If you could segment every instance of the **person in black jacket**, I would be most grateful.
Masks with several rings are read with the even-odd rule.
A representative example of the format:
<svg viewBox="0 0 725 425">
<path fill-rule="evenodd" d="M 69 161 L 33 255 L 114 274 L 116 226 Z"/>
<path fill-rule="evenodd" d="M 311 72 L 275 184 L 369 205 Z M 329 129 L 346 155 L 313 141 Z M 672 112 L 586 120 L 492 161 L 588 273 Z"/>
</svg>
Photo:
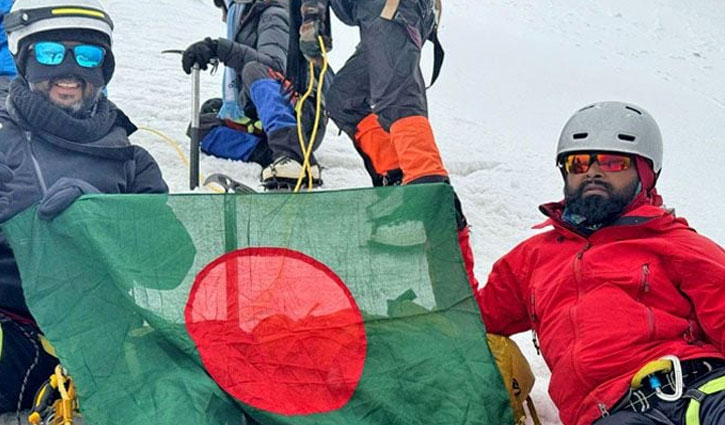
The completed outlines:
<svg viewBox="0 0 725 425">
<path fill-rule="evenodd" d="M 111 45 L 113 23 L 98 0 L 16 0 L 11 12 L 3 18 L 8 34 L 8 45 L 19 73 L 10 85 L 6 110 L 0 110 L 0 224 L 39 202 L 37 213 L 41 219 L 52 220 L 81 195 L 93 193 L 167 193 L 168 189 L 158 165 L 147 151 L 130 143 L 128 137 L 136 128 L 124 114 L 104 96 L 103 88 L 112 78 L 115 62 Z M 35 391 L 49 376 L 58 360 L 42 348 L 41 337 L 23 296 L 21 281 L 13 253 L 4 236 L 0 233 L 0 383 L 0 413 L 29 408 Z"/>
<path fill-rule="evenodd" d="M 250 121 L 260 120 L 271 152 L 271 165 L 263 164 L 261 179 L 266 188 L 273 189 L 294 184 L 300 176 L 311 176 L 315 185 L 321 184 L 320 168 L 314 156 L 310 156 L 309 172 L 303 171 L 304 153 L 301 148 L 297 130 L 297 120 L 293 107 L 295 96 L 291 89 L 286 73 L 290 38 L 290 20 L 287 0 L 214 0 L 214 4 L 223 10 L 223 19 L 227 24 L 227 38 L 207 38 L 192 44 L 183 53 L 182 66 L 186 74 L 190 73 L 195 63 L 203 70 L 216 59 L 226 66 L 223 88 L 223 104 L 217 116 L 231 127 Z M 303 134 L 309 139 L 313 119 L 303 119 Z M 324 135 L 324 121 L 312 146 L 313 151 L 317 148 Z M 229 146 L 219 146 L 224 153 L 217 156 L 232 157 Z"/>
</svg>

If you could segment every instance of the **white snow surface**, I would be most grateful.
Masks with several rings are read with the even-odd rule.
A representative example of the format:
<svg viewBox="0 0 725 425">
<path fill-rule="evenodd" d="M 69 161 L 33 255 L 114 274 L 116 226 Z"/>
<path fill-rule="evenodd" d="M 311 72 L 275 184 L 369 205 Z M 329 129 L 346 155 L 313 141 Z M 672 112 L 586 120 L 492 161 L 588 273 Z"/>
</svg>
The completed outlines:
<svg viewBox="0 0 725 425">
<path fill-rule="evenodd" d="M 446 59 L 440 80 L 428 92 L 430 119 L 445 163 L 472 228 L 477 277 L 483 284 L 494 261 L 533 233 L 531 226 L 544 220 L 536 206 L 562 197 L 562 179 L 554 163 L 554 151 L 560 128 L 575 110 L 595 101 L 618 100 L 639 104 L 653 115 L 661 127 L 665 147 L 663 171 L 658 186 L 667 206 L 673 207 L 700 232 L 722 245 L 725 241 L 725 228 L 722 224 L 725 147 L 725 31 L 725 11 L 720 0 L 664 0 L 444 0 L 440 37 L 446 49 Z M 109 89 L 110 97 L 138 124 L 166 133 L 188 153 L 188 138 L 184 135 L 190 114 L 191 82 L 181 69 L 179 55 L 161 55 L 163 49 L 180 49 L 207 36 L 217 37 L 225 34 L 221 16 L 211 0 L 104 0 L 116 24 L 114 46 L 117 68 Z M 370 186 L 369 179 L 349 139 L 330 125 L 317 157 L 323 168 L 324 190 Z M 188 192 L 188 170 L 172 146 L 154 134 L 140 130 L 131 140 L 149 150 L 160 164 L 172 192 Z M 557 412 L 547 394 L 549 371 L 534 349 L 528 333 L 515 337 L 538 376 L 533 396 L 544 424 L 559 424 Z M 202 156 L 201 173 L 224 172 L 252 186 L 258 185 L 260 166 Z M 338 70 L 358 43 L 358 30 L 333 23 L 334 48 L 330 62 Z M 221 72 L 214 76 L 202 74 L 202 100 L 220 95 Z M 425 51 L 424 75 L 430 77 L 432 50 L 429 44 Z"/>
</svg>

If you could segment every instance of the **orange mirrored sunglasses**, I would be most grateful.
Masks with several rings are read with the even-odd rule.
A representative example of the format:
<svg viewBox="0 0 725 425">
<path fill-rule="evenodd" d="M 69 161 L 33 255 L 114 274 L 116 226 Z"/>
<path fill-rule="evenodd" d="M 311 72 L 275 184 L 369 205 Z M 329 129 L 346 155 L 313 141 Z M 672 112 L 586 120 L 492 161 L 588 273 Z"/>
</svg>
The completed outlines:
<svg viewBox="0 0 725 425">
<path fill-rule="evenodd" d="M 567 173 L 576 174 L 586 173 L 595 161 L 598 163 L 600 169 L 605 172 L 617 172 L 626 170 L 632 166 L 632 157 L 628 155 L 607 153 L 574 153 L 565 156 L 559 166 L 563 167 Z"/>
</svg>

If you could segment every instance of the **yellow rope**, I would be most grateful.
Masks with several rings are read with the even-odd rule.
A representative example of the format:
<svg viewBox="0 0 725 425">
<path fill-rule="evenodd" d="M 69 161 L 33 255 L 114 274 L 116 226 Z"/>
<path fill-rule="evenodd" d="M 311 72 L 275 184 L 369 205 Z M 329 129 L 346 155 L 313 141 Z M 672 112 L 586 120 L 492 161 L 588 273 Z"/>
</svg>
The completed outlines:
<svg viewBox="0 0 725 425">
<path fill-rule="evenodd" d="M 188 159 L 181 148 L 179 143 L 178 143 L 171 138 L 160 131 L 156 130 L 152 128 L 142 126 L 137 128 L 140 130 L 146 131 L 155 135 L 159 137 L 164 140 L 174 148 L 181 159 L 187 168 L 190 168 L 190 164 Z M 210 184 L 204 185 L 211 190 L 217 193 L 224 193 L 224 190 Z M 205 180 L 205 176 L 200 172 L 200 178 L 203 182 Z"/>
<path fill-rule="evenodd" d="M 307 157 L 307 143 L 304 139 L 303 130 L 302 114 L 304 102 L 305 102 L 311 93 L 314 87 L 315 78 L 314 77 L 314 66 L 312 62 L 309 62 L 309 70 L 310 80 L 308 88 L 299 100 L 296 106 L 297 130 L 299 143 L 303 157 Z M 295 192 L 299 191 L 299 187 L 306 173 L 311 175 L 311 168 L 307 162 L 303 161 L 303 166 L 295 187 Z M 311 185 L 307 186 L 311 188 Z"/>
<path fill-rule="evenodd" d="M 311 170 L 310 158 L 313 145 L 317 136 L 321 114 L 322 90 L 323 92 L 324 78 L 328 67 L 327 54 L 322 37 L 318 35 L 318 42 L 320 46 L 323 60 L 322 67 L 318 81 L 315 115 L 313 129 L 308 143 L 305 142 L 302 130 L 302 111 L 304 103 L 311 93 L 314 86 L 314 66 L 312 62 L 309 62 L 310 74 L 310 83 L 307 90 L 299 100 L 296 106 L 298 136 L 302 152 L 304 156 L 304 160 L 301 173 L 297 181 L 294 192 L 299 192 L 306 172 L 308 179 L 308 189 L 312 191 L 313 185 L 313 180 Z"/>
<path fill-rule="evenodd" d="M 307 156 L 306 142 L 305 142 L 303 133 L 302 112 L 304 103 L 311 93 L 314 87 L 314 66 L 312 62 L 309 62 L 309 78 L 310 78 L 308 87 L 304 94 L 300 97 L 295 107 L 296 111 L 298 139 L 303 156 Z M 303 160 L 303 167 L 296 186 L 295 191 L 296 193 L 298 191 L 298 187 L 303 178 L 304 178 L 305 172 L 308 172 L 310 167 L 305 167 Z"/>
</svg>

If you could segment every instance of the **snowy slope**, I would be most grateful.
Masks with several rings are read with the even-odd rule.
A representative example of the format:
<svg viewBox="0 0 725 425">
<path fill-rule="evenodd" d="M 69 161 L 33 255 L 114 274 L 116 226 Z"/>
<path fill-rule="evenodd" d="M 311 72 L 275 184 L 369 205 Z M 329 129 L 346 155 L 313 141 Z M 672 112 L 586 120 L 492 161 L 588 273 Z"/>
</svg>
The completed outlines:
<svg viewBox="0 0 725 425">
<path fill-rule="evenodd" d="M 725 12 L 719 0 L 689 0 L 686 7 L 676 0 L 589 0 L 445 0 L 441 36 L 448 53 L 441 80 L 429 91 L 430 116 L 442 153 L 473 229 L 477 276 L 483 281 L 494 260 L 532 233 L 530 226 L 542 220 L 536 205 L 560 198 L 562 182 L 554 163 L 553 152 L 560 129 L 573 110 L 598 100 L 624 100 L 644 106 L 658 119 L 665 139 L 664 171 L 659 186 L 667 204 L 686 217 L 696 229 L 725 245 L 725 228 L 718 220 L 725 204 L 722 194 L 725 123 L 725 32 Z M 118 66 L 109 94 L 138 124 L 159 130 L 188 147 L 184 133 L 189 117 L 190 81 L 181 70 L 179 56 L 160 55 L 162 49 L 183 48 L 200 38 L 224 34 L 220 16 L 210 0 L 105 0 L 116 23 L 115 52 Z M 348 140 L 331 127 L 318 154 L 326 189 L 349 188 L 370 185 L 361 162 Z M 150 150 L 162 165 L 164 175 L 175 192 L 187 191 L 187 171 L 174 149 L 157 135 L 140 131 L 132 140 Z M 541 358 L 535 354 L 527 334 L 517 338 L 539 377 L 534 396 L 545 424 L 558 424 L 557 414 L 546 393 L 549 375 Z M 259 166 L 203 157 L 202 173 L 223 171 L 251 185 L 257 184 Z M 339 24 L 334 26 L 335 48 L 330 59 L 338 69 L 357 42 L 357 32 Z M 202 99 L 219 95 L 220 76 L 203 75 Z"/>
</svg>

